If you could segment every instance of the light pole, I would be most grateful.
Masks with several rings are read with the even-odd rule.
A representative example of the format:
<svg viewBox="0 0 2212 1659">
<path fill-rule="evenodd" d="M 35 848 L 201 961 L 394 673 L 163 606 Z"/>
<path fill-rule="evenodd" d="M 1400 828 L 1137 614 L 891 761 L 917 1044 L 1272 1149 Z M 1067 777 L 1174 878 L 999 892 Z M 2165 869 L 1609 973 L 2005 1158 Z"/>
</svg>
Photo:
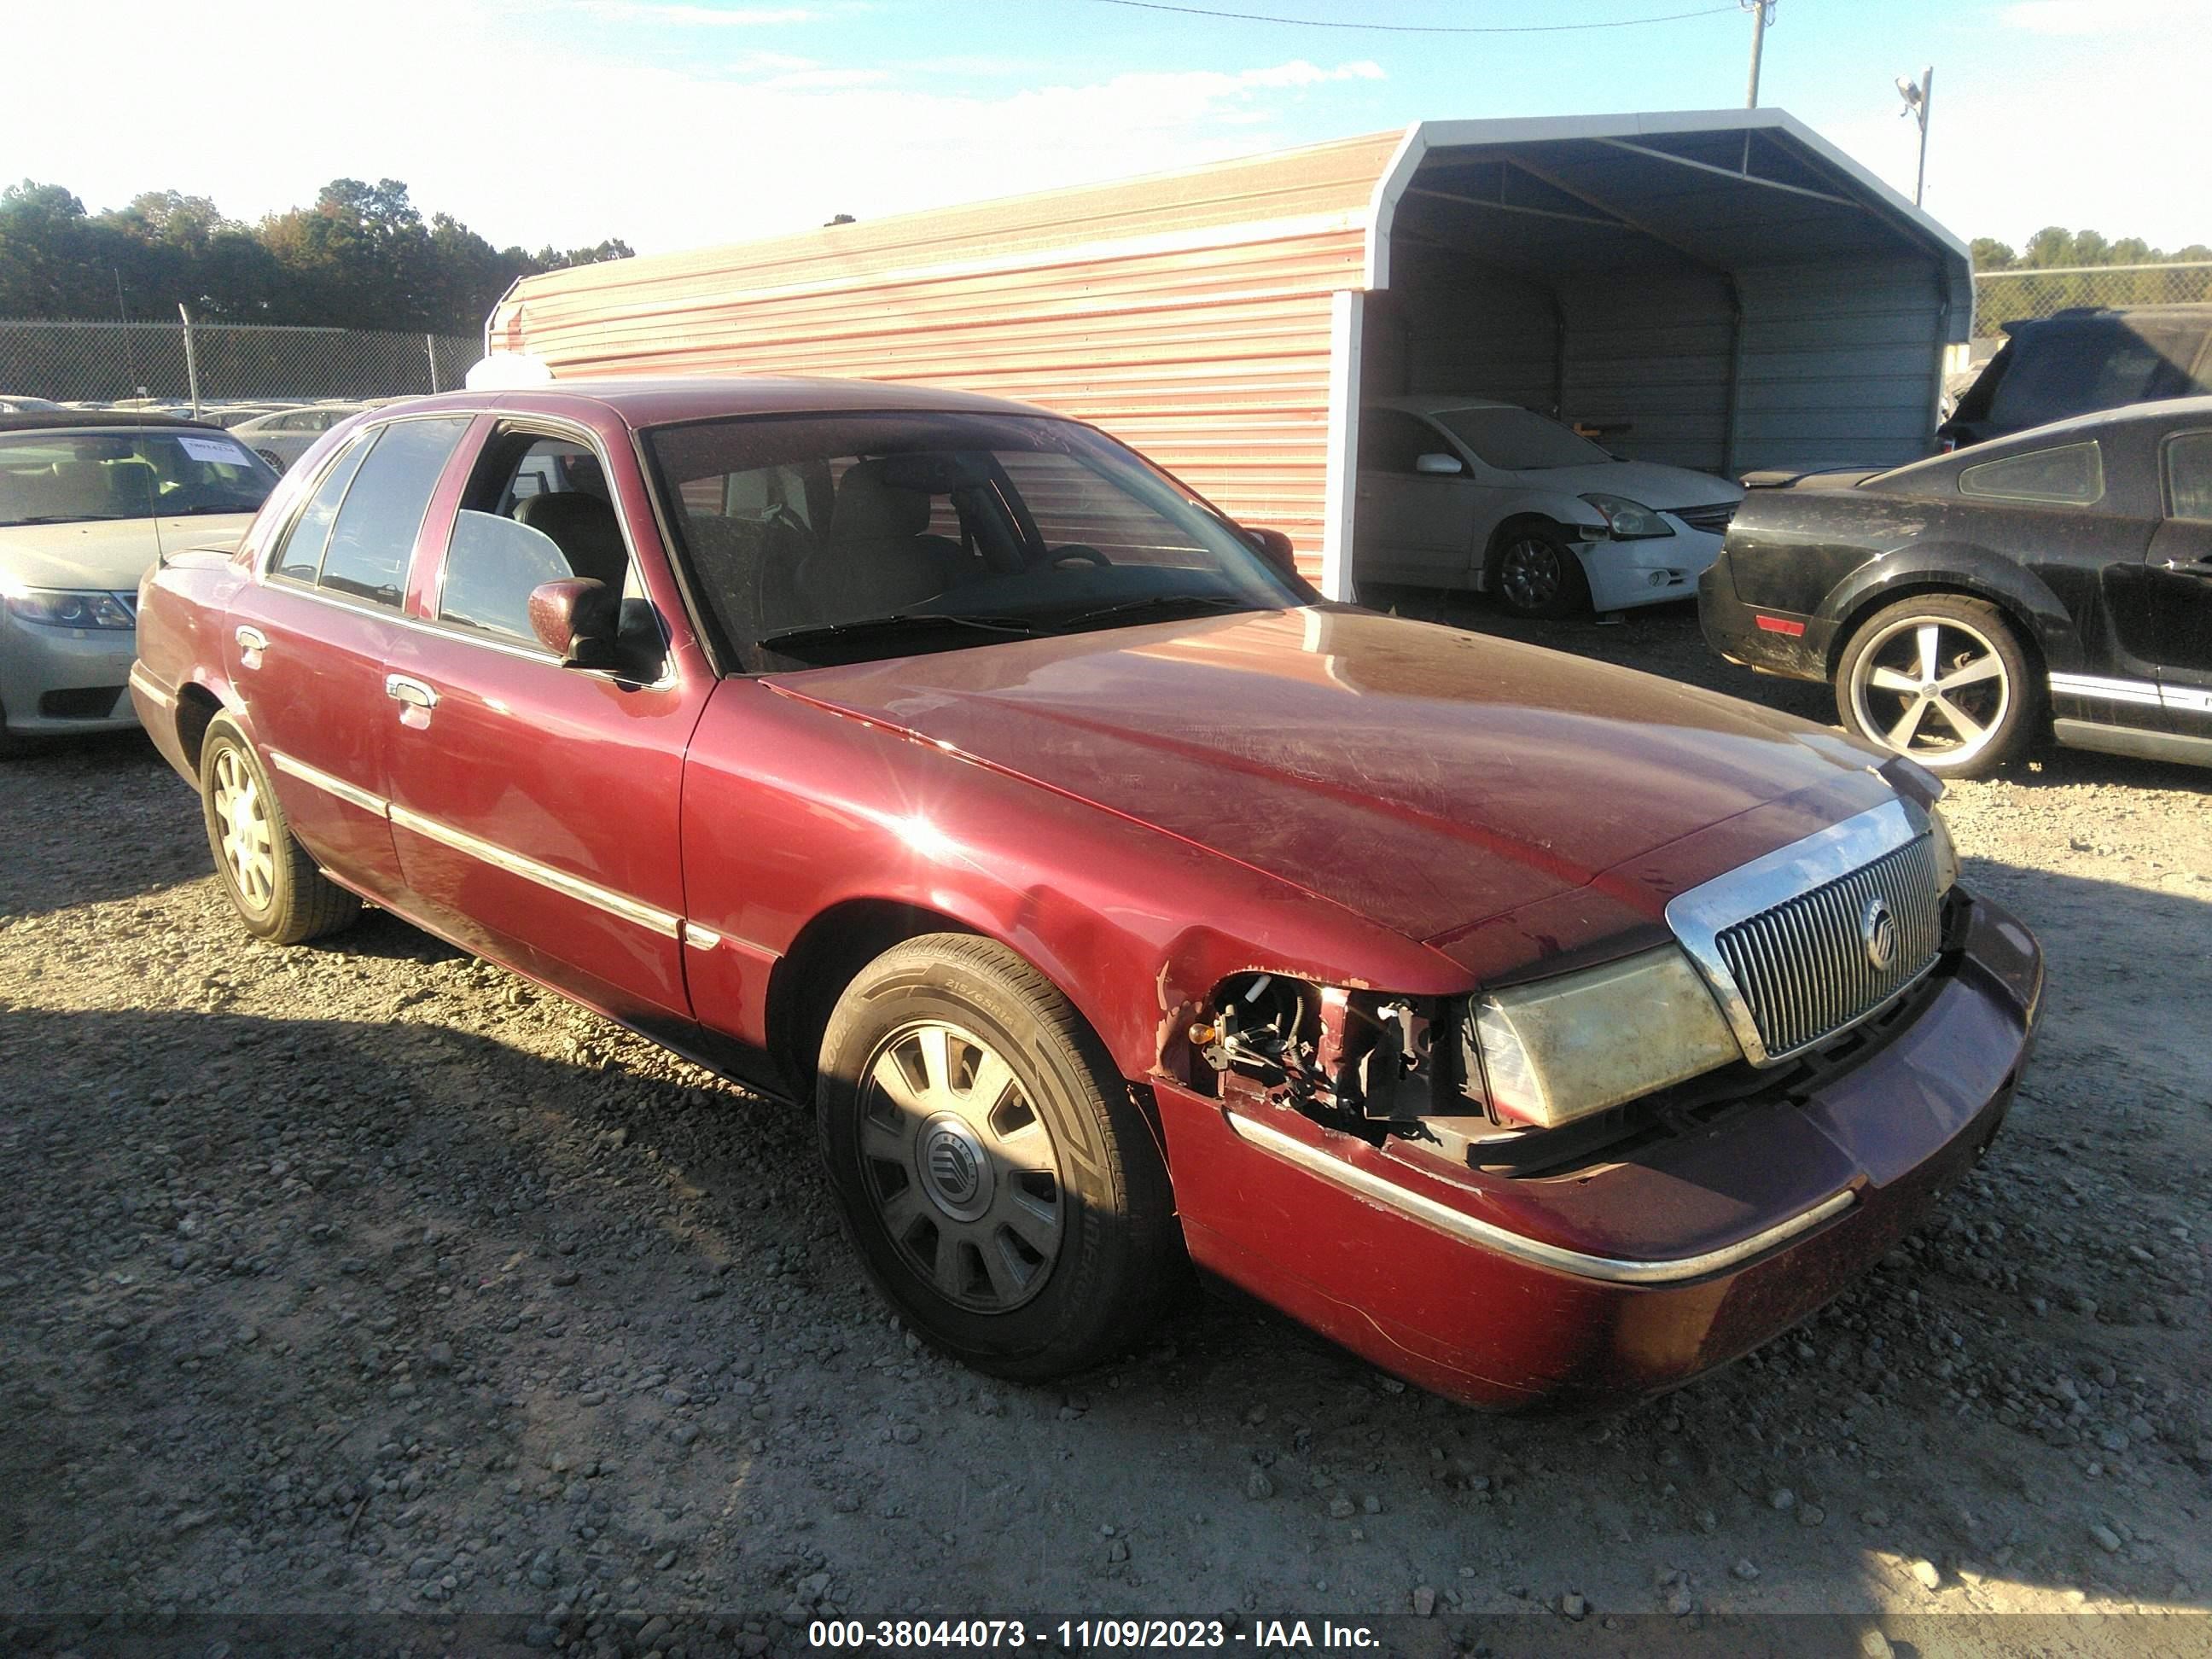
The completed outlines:
<svg viewBox="0 0 2212 1659">
<path fill-rule="evenodd" d="M 1778 0 L 1738 0 L 1740 8 L 1752 13 L 1754 18 L 1746 108 L 1753 108 L 1758 106 L 1760 70 L 1764 34 L 1766 27 L 1773 20 Z"/>
<path fill-rule="evenodd" d="M 1905 107 L 1900 113 L 1915 117 L 1919 129 L 1919 147 L 1914 202 L 1916 208 L 1922 204 L 1924 185 L 1929 114 L 1932 94 L 1933 66 L 1926 66 L 1917 83 L 1905 77 L 1897 77 L 1895 84 Z"/>
</svg>

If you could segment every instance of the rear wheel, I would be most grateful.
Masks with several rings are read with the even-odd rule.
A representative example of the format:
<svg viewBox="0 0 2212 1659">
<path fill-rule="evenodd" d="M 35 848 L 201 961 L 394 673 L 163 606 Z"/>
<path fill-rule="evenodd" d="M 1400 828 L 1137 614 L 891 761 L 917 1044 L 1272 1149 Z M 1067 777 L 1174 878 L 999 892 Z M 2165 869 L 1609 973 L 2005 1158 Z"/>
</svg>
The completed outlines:
<svg viewBox="0 0 2212 1659">
<path fill-rule="evenodd" d="M 1172 1281 L 1181 1248 L 1166 1176 L 1147 1127 L 1109 1059 L 1059 992 L 1021 959 L 985 939 L 940 933 L 897 945 L 866 967 L 842 995 L 823 1034 L 817 1089 L 820 1147 L 847 1231 L 878 1290 L 920 1335 L 976 1369 L 1024 1381 L 1045 1378 L 1094 1364 L 1140 1335 Z"/>
<path fill-rule="evenodd" d="M 1547 524 L 1527 523 L 1507 529 L 1491 557 L 1491 589 L 1504 609 L 1517 616 L 1532 618 L 1559 618 L 1588 611 L 1592 604 L 1587 580 L 1579 559 L 1565 538 Z"/>
<path fill-rule="evenodd" d="M 357 919 L 360 899 L 328 879 L 290 833 L 267 776 L 243 732 L 227 718 L 211 724 L 203 743 L 201 769 L 204 814 L 211 851 L 227 895 L 250 933 L 276 944 L 295 944 L 343 928 Z"/>
<path fill-rule="evenodd" d="M 1836 689 L 1839 716 L 1846 728 L 1946 776 L 1980 776 L 2019 755 L 2031 735 L 2033 700 L 2027 652 L 2002 612 L 1987 601 L 1952 594 L 1931 594 L 1905 599 L 1878 611 L 1853 635 L 1838 665 Z"/>
</svg>

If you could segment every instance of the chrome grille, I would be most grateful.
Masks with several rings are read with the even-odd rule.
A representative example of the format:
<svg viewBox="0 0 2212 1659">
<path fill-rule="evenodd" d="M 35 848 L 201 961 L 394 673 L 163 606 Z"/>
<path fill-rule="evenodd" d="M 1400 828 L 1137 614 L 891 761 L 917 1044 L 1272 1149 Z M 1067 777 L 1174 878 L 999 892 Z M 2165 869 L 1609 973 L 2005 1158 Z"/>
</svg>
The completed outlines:
<svg viewBox="0 0 2212 1659">
<path fill-rule="evenodd" d="M 1717 505 L 1693 507 L 1673 510 L 1671 514 L 1694 530 L 1717 535 L 1725 533 L 1737 510 L 1737 503 L 1722 503 Z"/>
<path fill-rule="evenodd" d="M 1941 945 L 1940 903 L 1932 842 L 1925 835 L 1854 871 L 1722 930 L 1714 941 L 1753 1019 L 1769 1059 L 1779 1059 L 1812 1045 L 1866 1015 L 1925 972 Z M 1863 922 L 1876 901 L 1886 906 L 1896 929 L 1894 955 L 1887 968 L 1875 965 Z"/>
</svg>

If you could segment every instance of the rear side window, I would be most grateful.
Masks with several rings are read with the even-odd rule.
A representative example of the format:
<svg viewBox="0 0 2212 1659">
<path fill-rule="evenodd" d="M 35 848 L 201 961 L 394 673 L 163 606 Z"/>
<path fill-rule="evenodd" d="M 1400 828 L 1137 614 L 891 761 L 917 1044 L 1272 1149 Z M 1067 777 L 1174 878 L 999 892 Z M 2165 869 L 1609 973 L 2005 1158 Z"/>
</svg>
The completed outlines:
<svg viewBox="0 0 2212 1659">
<path fill-rule="evenodd" d="M 452 453 L 470 423 L 470 416 L 397 421 L 383 429 L 359 468 L 338 511 L 322 562 L 319 581 L 325 588 L 396 608 L 403 595 L 404 575 L 431 494 Z"/>
<path fill-rule="evenodd" d="M 290 530 L 274 564 L 275 574 L 303 583 L 316 581 L 334 519 L 369 446 L 365 440 L 357 439 L 331 464 Z"/>
<path fill-rule="evenodd" d="M 2101 499 L 2105 489 L 2100 447 L 2094 441 L 2055 447 L 1967 467 L 1959 476 L 1961 495 L 2030 502 L 2089 505 Z"/>
<path fill-rule="evenodd" d="M 2168 441 L 2165 451 L 2169 517 L 2197 521 L 2212 521 L 2212 430 L 2178 434 Z"/>
</svg>

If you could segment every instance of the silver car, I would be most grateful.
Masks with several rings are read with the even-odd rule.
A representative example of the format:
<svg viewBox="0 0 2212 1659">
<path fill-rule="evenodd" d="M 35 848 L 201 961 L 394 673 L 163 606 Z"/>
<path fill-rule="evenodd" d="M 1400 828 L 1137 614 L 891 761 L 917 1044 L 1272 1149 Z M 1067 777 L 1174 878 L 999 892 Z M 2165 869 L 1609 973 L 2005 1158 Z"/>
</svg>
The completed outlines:
<svg viewBox="0 0 2212 1659">
<path fill-rule="evenodd" d="M 20 752 L 32 739 L 134 726 L 137 721 L 126 688 L 136 651 L 136 607 L 139 580 L 165 550 L 234 544 L 277 480 L 270 468 L 222 430 L 146 416 L 0 415 L 0 755 Z"/>
<path fill-rule="evenodd" d="M 1553 617 L 1694 598 L 1698 577 L 1715 560 L 1743 489 L 1723 478 L 1678 467 L 1619 459 L 1560 422 L 1510 404 L 1462 396 L 1434 395 L 1376 400 L 1361 410 L 1353 567 L 1356 580 L 1485 591 L 1516 615 Z"/>
<path fill-rule="evenodd" d="M 357 403 L 329 403 L 272 411 L 229 426 L 229 429 L 266 462 L 281 471 L 294 463 L 327 430 L 371 405 Z"/>
</svg>

